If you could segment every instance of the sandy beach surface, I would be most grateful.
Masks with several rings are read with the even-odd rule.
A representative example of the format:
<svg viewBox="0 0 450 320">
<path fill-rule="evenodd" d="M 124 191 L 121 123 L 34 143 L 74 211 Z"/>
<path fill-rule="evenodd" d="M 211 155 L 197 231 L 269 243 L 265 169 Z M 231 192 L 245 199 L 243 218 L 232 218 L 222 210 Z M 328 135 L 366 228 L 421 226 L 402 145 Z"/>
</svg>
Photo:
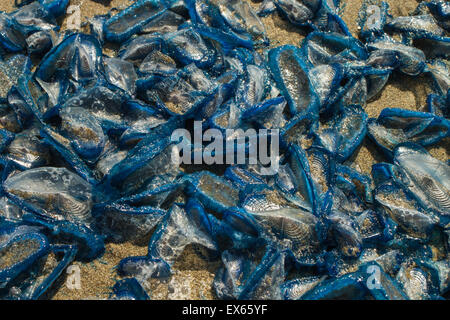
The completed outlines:
<svg viewBox="0 0 450 320">
<path fill-rule="evenodd" d="M 80 289 L 70 289 L 66 284 L 66 275 L 61 277 L 50 294 L 44 298 L 51 299 L 106 299 L 111 292 L 111 288 L 119 277 L 116 272 L 115 267 L 121 259 L 131 256 L 142 256 L 147 254 L 147 239 L 138 244 L 128 243 L 118 244 L 112 243 L 106 244 L 106 253 L 100 258 L 88 263 L 73 262 L 80 268 L 81 284 Z M 174 276 L 167 282 L 155 281 L 147 284 L 152 299 L 214 299 L 211 287 L 215 272 L 221 263 L 206 261 L 199 250 L 189 245 L 174 266 Z M 401 78 L 393 76 L 380 94 L 367 104 L 365 109 L 370 117 L 377 117 L 384 108 L 391 107 L 415 110 L 422 110 L 425 105 L 427 94 L 431 92 L 430 80 L 427 76 L 411 77 L 401 75 Z M 287 44 L 299 45 L 304 36 L 298 29 L 284 21 L 277 13 L 263 19 L 272 46 Z M 86 0 L 70 0 L 70 5 L 75 5 L 80 7 L 82 22 L 95 15 L 104 14 L 114 8 L 123 9 L 132 3 L 127 0 L 98 1 Z M 365 141 L 354 158 L 357 167 L 362 173 L 370 174 L 372 164 L 385 160 L 369 141 Z M 352 33 L 357 37 L 357 16 L 363 0 L 342 0 L 342 16 Z M 415 9 L 420 1 L 412 0 L 387 0 L 390 6 L 390 11 L 393 16 L 407 15 Z M 428 149 L 433 156 L 443 161 L 447 161 L 450 148 L 450 140 L 446 139 L 436 146 Z M 8 12 L 15 10 L 13 6 L 14 1 L 0 1 L 0 10 Z M 253 6 L 258 7 L 261 2 L 248 0 Z M 67 28 L 67 16 L 62 22 L 62 29 Z M 105 51 L 110 56 L 114 51 Z"/>
</svg>

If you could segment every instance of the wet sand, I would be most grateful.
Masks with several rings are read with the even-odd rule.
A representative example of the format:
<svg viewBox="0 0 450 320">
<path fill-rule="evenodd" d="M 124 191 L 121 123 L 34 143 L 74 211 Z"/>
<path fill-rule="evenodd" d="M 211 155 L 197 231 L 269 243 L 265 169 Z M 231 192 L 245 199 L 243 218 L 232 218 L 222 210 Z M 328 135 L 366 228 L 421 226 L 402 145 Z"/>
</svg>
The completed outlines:
<svg viewBox="0 0 450 320">
<path fill-rule="evenodd" d="M 115 267 L 121 259 L 131 256 L 141 256 L 147 253 L 146 243 L 138 244 L 129 243 L 119 244 L 110 243 L 106 245 L 106 252 L 102 257 L 89 263 L 74 262 L 80 267 L 81 289 L 69 289 L 65 284 L 66 276 L 60 278 L 52 293 L 45 297 L 51 299 L 106 299 L 111 292 L 111 288 L 119 277 L 115 271 Z M 214 298 L 211 286 L 215 271 L 219 266 L 219 262 L 206 261 L 199 252 L 189 245 L 174 266 L 174 275 L 168 284 L 156 281 L 149 283 L 150 294 L 152 299 L 210 299 Z M 421 110 L 425 104 L 427 94 L 431 92 L 430 81 L 427 76 L 413 77 L 393 75 L 382 92 L 366 105 L 365 109 L 370 117 L 377 117 L 382 109 L 389 107 L 401 108 L 413 110 Z M 277 13 L 263 19 L 272 46 L 287 44 L 299 45 L 305 34 L 283 20 Z M 107 5 L 89 0 L 71 0 L 70 5 L 79 5 L 82 21 L 99 14 L 105 14 L 114 7 L 122 9 L 128 6 L 131 2 L 127 0 L 113 0 Z M 382 155 L 366 140 L 354 157 L 356 166 L 363 173 L 370 174 L 372 163 L 384 161 Z M 363 0 L 344 0 L 341 13 L 351 32 L 356 36 L 358 30 L 356 21 Z M 391 14 L 395 16 L 410 14 L 417 6 L 418 2 L 414 0 L 387 0 L 391 8 Z M 443 161 L 447 161 L 450 149 L 450 138 L 429 149 L 433 156 Z M 8 12 L 14 10 L 12 1 L 0 1 L 0 10 Z M 62 29 L 67 27 L 68 17 L 62 19 Z M 253 1 L 249 0 L 252 5 L 257 7 L 261 1 Z"/>
</svg>

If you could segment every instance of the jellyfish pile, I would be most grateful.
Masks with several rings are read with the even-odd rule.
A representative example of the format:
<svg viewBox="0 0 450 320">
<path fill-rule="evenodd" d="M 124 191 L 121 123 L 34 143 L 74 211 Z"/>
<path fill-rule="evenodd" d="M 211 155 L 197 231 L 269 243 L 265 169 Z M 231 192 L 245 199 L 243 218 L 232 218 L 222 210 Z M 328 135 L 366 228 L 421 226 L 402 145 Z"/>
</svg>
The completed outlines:
<svg viewBox="0 0 450 320">
<path fill-rule="evenodd" d="M 216 299 L 446 299 L 450 286 L 450 164 L 433 157 L 426 149 L 439 144 L 449 144 L 450 117 L 450 1 L 422 1 L 410 16 L 393 17 L 385 1 L 365 0 L 359 14 L 358 39 L 350 32 L 340 15 L 340 0 L 264 0 L 259 5 L 243 0 L 131 0 L 127 8 L 94 17 L 83 24 L 83 32 L 60 29 L 70 0 L 24 0 L 10 13 L 0 12 L 0 299 L 39 299 L 46 294 L 74 261 L 88 262 L 101 257 L 107 244 L 149 239 L 147 256 L 129 256 L 115 266 L 121 278 L 111 290 L 110 299 L 149 299 L 152 295 L 145 282 L 171 278 L 174 264 L 187 246 L 194 246 L 207 261 L 220 262 L 211 287 Z M 434 86 L 421 110 L 404 110 L 401 105 L 386 106 L 376 119 L 368 116 L 366 103 L 380 94 L 392 75 L 399 77 L 427 77 Z M 300 43 L 278 46 L 271 42 L 260 17 L 276 14 L 306 36 Z M 372 164 L 371 175 L 360 171 L 354 160 L 364 141 L 373 145 L 383 158 Z M 278 154 L 270 156 L 273 171 L 260 159 L 248 159 L 255 143 L 278 144 Z M 209 141 L 189 141 L 173 133 L 180 129 L 187 133 L 212 132 Z M 197 161 L 195 154 L 208 154 L 226 162 Z M 174 161 L 182 144 L 184 162 Z"/>
</svg>

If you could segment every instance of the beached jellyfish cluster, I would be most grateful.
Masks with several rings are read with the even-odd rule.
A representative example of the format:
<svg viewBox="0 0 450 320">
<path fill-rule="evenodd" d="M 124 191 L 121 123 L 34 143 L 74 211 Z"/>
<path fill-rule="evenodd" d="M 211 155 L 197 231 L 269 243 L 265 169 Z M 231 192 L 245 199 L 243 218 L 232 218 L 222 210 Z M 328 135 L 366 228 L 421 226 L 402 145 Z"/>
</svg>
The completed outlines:
<svg viewBox="0 0 450 320">
<path fill-rule="evenodd" d="M 264 0 L 258 9 L 244 0 L 137 0 L 126 9 L 90 19 L 81 32 L 61 31 L 59 25 L 69 0 L 22 0 L 12 13 L 0 12 L 0 157 L 1 179 L 0 216 L 0 297 L 4 299 L 36 299 L 43 296 L 73 261 L 91 261 L 103 255 L 105 243 L 132 241 L 151 235 L 146 256 L 124 258 L 116 268 L 122 278 L 111 290 L 111 299 L 147 299 L 152 296 L 145 284 L 150 279 L 170 279 L 173 266 L 187 245 L 194 245 L 209 261 L 221 261 L 211 287 L 217 299 L 441 299 L 448 296 L 450 280 L 449 240 L 450 230 L 450 165 L 435 158 L 425 149 L 449 139 L 450 77 L 450 1 L 422 1 L 410 16 L 393 17 L 385 1 L 365 0 L 359 16 L 359 38 L 354 38 L 339 15 L 340 0 Z M 392 74 L 407 77 L 425 76 L 431 79 L 434 88 L 420 112 L 387 105 L 377 118 L 370 118 L 365 110 L 368 101 L 380 94 Z M 270 42 L 260 17 L 276 13 L 307 36 L 300 44 L 278 46 Z M 370 176 L 360 171 L 354 162 L 357 151 L 368 138 L 384 158 L 373 164 Z M 248 160 L 255 143 L 278 144 L 275 170 L 269 171 L 265 162 Z M 194 135 L 212 129 L 209 141 L 191 141 L 182 135 L 172 138 L 179 128 Z M 245 161 L 217 162 L 196 161 L 195 156 L 203 154 L 235 160 L 240 152 Z"/>
</svg>

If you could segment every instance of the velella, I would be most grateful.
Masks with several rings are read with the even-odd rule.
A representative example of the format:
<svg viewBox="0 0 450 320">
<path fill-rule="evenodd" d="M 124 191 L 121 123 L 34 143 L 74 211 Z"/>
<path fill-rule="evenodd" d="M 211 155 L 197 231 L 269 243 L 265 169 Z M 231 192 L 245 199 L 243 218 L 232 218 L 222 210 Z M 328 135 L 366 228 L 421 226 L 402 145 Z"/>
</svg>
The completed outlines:
<svg viewBox="0 0 450 320">
<path fill-rule="evenodd" d="M 89 213 L 92 205 L 91 194 L 91 187 L 88 183 L 78 176 L 63 168 L 42 167 L 33 169 L 8 177 L 5 182 L 5 191 L 19 202 L 27 203 L 30 209 L 42 214 L 51 216 L 56 219 L 66 219 L 72 221 L 82 221 L 88 223 L 90 222 Z M 48 199 L 53 198 L 54 202 Z"/>
<path fill-rule="evenodd" d="M 275 79 L 278 87 L 284 94 L 287 99 L 290 110 L 293 115 L 299 114 L 310 113 L 314 116 L 317 112 L 317 96 L 309 79 L 307 74 L 308 70 L 306 64 L 303 60 L 299 48 L 292 46 L 286 46 L 275 49 L 269 53 L 269 64 Z"/>
<path fill-rule="evenodd" d="M 448 136 L 447 119 L 438 116 L 430 113 L 387 108 L 382 111 L 377 119 L 370 119 L 368 126 L 368 135 L 382 150 L 388 154 L 392 153 L 395 146 L 401 143 L 408 142 L 413 142 L 425 146 L 433 145 Z"/>
<path fill-rule="evenodd" d="M 1 286 L 4 287 L 28 267 L 37 259 L 44 255 L 48 249 L 48 241 L 46 237 L 33 228 L 25 226 L 13 226 L 11 227 L 6 227 L 1 230 L 2 240 L 1 251 L 2 261 L 0 275 Z"/>
<path fill-rule="evenodd" d="M 107 20 L 104 25 L 105 38 L 112 41 L 122 42 L 141 30 L 144 26 L 167 10 L 165 1 L 146 1 L 142 0 L 122 11 L 121 14 L 114 16 Z"/>
</svg>

